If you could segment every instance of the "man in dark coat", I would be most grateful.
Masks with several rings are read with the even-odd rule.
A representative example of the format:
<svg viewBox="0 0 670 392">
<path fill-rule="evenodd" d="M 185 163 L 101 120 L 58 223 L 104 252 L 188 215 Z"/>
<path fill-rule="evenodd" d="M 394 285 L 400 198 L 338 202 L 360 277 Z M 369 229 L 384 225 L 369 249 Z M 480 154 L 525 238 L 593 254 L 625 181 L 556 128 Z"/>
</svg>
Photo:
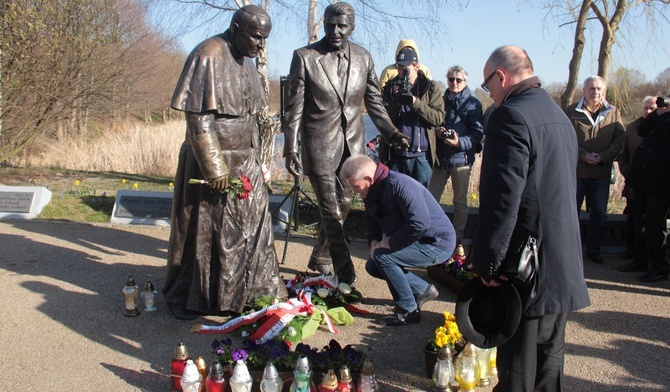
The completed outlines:
<svg viewBox="0 0 670 392">
<path fill-rule="evenodd" d="M 505 278 L 501 276 L 501 265 L 513 239 L 531 236 L 539 240 L 539 265 L 536 294 L 532 296 L 531 287 L 517 287 L 522 301 L 523 311 L 521 323 L 510 340 L 498 347 L 499 382 L 493 391 L 561 391 L 565 345 L 564 341 L 567 313 L 591 305 L 584 279 L 578 218 L 575 213 L 576 169 L 578 153 L 576 136 L 571 122 L 540 85 L 539 79 L 533 75 L 532 63 L 523 49 L 513 46 L 504 46 L 495 50 L 485 64 L 483 90 L 488 91 L 498 107 L 491 114 L 486 135 L 487 143 L 483 153 L 480 189 L 479 229 L 472 245 L 471 262 L 485 285 L 496 286 Z"/>
<path fill-rule="evenodd" d="M 649 266 L 649 270 L 637 279 L 644 283 L 652 283 L 668 279 L 669 265 L 665 255 L 665 245 L 667 234 L 667 214 L 670 203 L 670 96 L 657 97 L 657 109 L 648 115 L 642 122 L 637 133 L 644 139 L 636 151 L 626 181 L 626 186 L 632 188 L 634 192 L 634 215 L 635 263 L 640 266 Z"/>
<path fill-rule="evenodd" d="M 638 147 L 642 143 L 643 139 L 638 133 L 639 127 L 645 117 L 657 109 L 656 102 L 657 96 L 648 96 L 643 100 L 642 115 L 626 126 L 626 137 L 624 140 L 622 151 L 617 158 L 619 170 L 626 180 L 632 163 L 632 159 Z M 624 186 L 622 193 L 626 200 L 626 205 L 623 212 L 626 216 L 627 220 L 626 227 L 626 243 L 627 249 L 622 255 L 623 258 L 634 258 L 635 255 L 634 250 L 634 201 L 633 190 L 628 186 Z M 639 264 L 642 260 L 638 261 L 634 260 L 620 267 L 617 270 L 624 272 L 647 271 L 647 264 Z"/>
<path fill-rule="evenodd" d="M 300 167 L 309 179 L 315 192 L 321 217 L 317 241 L 309 261 L 308 268 L 324 273 L 334 272 L 341 281 L 352 285 L 357 279 L 344 234 L 343 227 L 353 196 L 350 188 L 339 181 L 338 175 L 341 164 L 349 155 L 365 152 L 365 132 L 361 107 L 363 102 L 370 117 L 384 139 L 395 145 L 407 145 L 406 137 L 394 127 L 384 108 L 372 58 L 366 50 L 348 40 L 355 26 L 355 14 L 351 5 L 344 2 L 337 2 L 326 7 L 324 14 L 325 37 L 319 41 L 294 51 L 288 81 L 289 89 L 285 112 L 284 132 L 285 138 L 284 153 L 287 171 L 297 176 Z M 299 157 L 299 134 L 302 148 L 302 166 Z"/>
<path fill-rule="evenodd" d="M 369 157 L 358 154 L 350 157 L 343 163 L 341 173 L 342 181 L 348 183 L 355 192 L 362 196 L 365 206 L 365 220 L 367 232 L 367 239 L 370 246 L 370 257 L 366 264 L 366 271 L 372 276 L 386 281 L 396 305 L 394 313 L 381 321 L 390 326 L 398 326 L 421 322 L 420 308 L 425 302 L 435 299 L 439 294 L 436 288 L 415 274 L 410 270 L 440 264 L 451 255 L 456 245 L 456 238 L 453 226 L 437 202 L 424 186 L 411 177 L 404 174 L 392 171 L 382 163 L 377 164 Z"/>
<path fill-rule="evenodd" d="M 166 281 L 163 291 L 167 303 L 177 318 L 192 319 L 201 314 L 218 314 L 231 311 L 237 314 L 261 295 L 287 297 L 286 289 L 279 275 L 267 193 L 257 152 L 260 144 L 257 114 L 265 103 L 265 96 L 252 60 L 263 47 L 271 29 L 271 18 L 262 8 L 251 5 L 240 8 L 233 16 L 229 29 L 200 43 L 189 55 L 172 99 L 172 108 L 186 112 L 187 129 L 186 139 L 181 148 L 175 184 Z M 227 192 L 229 179 L 237 180 L 242 176 L 248 177 L 251 188 L 246 198 L 239 198 L 232 192 Z M 189 184 L 189 179 L 206 180 L 208 185 Z"/>
</svg>

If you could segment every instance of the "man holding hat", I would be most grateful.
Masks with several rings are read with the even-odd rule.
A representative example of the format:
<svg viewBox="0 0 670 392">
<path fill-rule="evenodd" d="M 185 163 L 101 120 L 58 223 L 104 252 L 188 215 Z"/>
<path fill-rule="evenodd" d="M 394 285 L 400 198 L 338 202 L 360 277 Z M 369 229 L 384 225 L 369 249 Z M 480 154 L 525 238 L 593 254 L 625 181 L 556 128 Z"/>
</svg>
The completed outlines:
<svg viewBox="0 0 670 392">
<path fill-rule="evenodd" d="M 444 103 L 440 89 L 434 81 L 428 79 L 420 67 L 418 55 L 414 49 L 408 47 L 399 51 L 396 58 L 396 67 L 399 73 L 385 85 L 383 92 L 383 100 L 389 116 L 397 128 L 408 138 L 409 148 L 402 150 L 392 150 L 385 141 L 380 142 L 379 154 L 380 160 L 388 165 L 391 170 L 405 174 L 415 179 L 427 188 L 432 174 L 432 168 L 436 161 L 436 139 L 434 128 L 440 124 L 444 118 Z"/>
<path fill-rule="evenodd" d="M 518 327 L 504 330 L 509 324 L 501 324 L 503 339 L 493 339 L 498 346 L 497 362 L 500 380 L 493 391 L 562 391 L 562 385 L 567 313 L 590 306 L 590 302 L 584 278 L 579 225 L 576 213 L 576 169 L 578 153 L 577 140 L 571 122 L 541 86 L 539 79 L 533 75 L 533 65 L 524 49 L 514 46 L 503 46 L 494 51 L 485 64 L 483 89 L 489 92 L 498 107 L 491 114 L 486 134 L 487 142 L 483 153 L 480 188 L 479 228 L 472 245 L 469 259 L 481 277 L 480 288 L 507 286 L 501 293 L 506 299 L 503 305 L 515 309 L 510 289 L 515 287 L 519 294 L 521 315 Z M 530 236 L 537 240 L 538 265 L 536 269 L 534 285 L 511 284 L 502 274 L 503 268 L 513 264 L 511 255 L 522 241 Z M 469 322 L 476 339 L 482 330 L 491 332 L 492 325 L 486 322 L 478 326 L 471 319 L 458 321 L 467 340 Z M 480 303 L 488 306 L 468 310 L 471 316 L 484 312 L 496 302 L 476 299 L 470 306 Z"/>
</svg>

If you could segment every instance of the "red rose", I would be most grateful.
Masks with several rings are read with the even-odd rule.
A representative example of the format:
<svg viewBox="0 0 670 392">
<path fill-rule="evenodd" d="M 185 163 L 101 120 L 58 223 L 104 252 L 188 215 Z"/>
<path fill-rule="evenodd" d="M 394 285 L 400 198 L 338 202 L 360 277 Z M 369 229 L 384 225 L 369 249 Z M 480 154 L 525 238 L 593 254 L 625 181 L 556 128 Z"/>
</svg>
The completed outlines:
<svg viewBox="0 0 670 392">
<path fill-rule="evenodd" d="M 241 193 L 237 194 L 237 198 L 240 200 L 247 199 L 249 197 L 249 193 L 247 192 L 243 192 L 245 193 Z"/>
<path fill-rule="evenodd" d="M 253 189 L 252 184 L 248 176 L 241 176 L 240 178 L 242 181 L 242 187 L 244 191 L 248 193 L 249 192 Z"/>
</svg>

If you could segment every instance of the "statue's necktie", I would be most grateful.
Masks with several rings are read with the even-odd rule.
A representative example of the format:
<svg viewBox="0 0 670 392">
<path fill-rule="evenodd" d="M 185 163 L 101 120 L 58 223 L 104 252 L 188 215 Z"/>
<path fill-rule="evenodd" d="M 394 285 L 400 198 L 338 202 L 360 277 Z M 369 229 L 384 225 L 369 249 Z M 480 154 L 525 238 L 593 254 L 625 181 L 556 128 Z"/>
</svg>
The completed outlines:
<svg viewBox="0 0 670 392">
<path fill-rule="evenodd" d="M 347 60 L 345 56 L 344 52 L 341 51 L 337 53 L 338 59 L 338 77 L 340 78 L 341 82 L 346 82 L 347 70 L 348 61 Z"/>
</svg>

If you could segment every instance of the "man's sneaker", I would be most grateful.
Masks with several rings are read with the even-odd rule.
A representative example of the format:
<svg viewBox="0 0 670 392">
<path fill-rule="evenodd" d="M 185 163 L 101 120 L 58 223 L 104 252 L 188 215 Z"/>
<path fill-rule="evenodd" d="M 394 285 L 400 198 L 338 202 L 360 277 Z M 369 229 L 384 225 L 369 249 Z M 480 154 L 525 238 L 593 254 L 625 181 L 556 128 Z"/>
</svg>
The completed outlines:
<svg viewBox="0 0 670 392">
<path fill-rule="evenodd" d="M 426 291 L 415 298 L 417 305 L 418 308 L 420 308 L 427 302 L 435 299 L 439 296 L 439 292 L 434 285 L 430 285 L 428 289 Z"/>
<path fill-rule="evenodd" d="M 421 320 L 421 311 L 417 308 L 414 312 L 395 313 L 380 320 L 386 325 L 389 326 L 398 326 L 416 323 L 419 323 Z"/>
</svg>

